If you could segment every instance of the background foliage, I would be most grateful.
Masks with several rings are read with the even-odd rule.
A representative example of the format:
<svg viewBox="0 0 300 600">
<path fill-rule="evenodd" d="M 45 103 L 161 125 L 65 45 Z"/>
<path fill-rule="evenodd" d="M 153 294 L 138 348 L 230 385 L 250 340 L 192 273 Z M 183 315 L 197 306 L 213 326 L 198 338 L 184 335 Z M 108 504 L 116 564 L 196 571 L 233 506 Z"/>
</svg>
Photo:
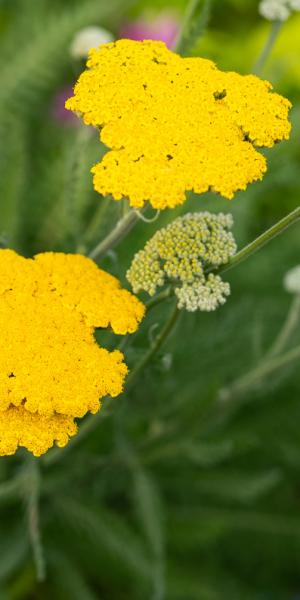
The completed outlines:
<svg viewBox="0 0 300 600">
<path fill-rule="evenodd" d="M 292 301 L 281 285 L 285 271 L 300 262 L 299 230 L 296 226 L 227 276 L 233 291 L 228 303 L 214 314 L 183 314 L 176 331 L 131 390 L 118 399 L 105 402 L 105 409 L 92 434 L 80 444 L 30 464 L 25 452 L 0 462 L 0 596 L 1 600 L 147 600 L 297 600 L 300 596 L 300 420 L 299 368 L 296 362 L 278 371 L 246 392 L 221 404 L 219 391 L 257 364 L 277 334 Z M 0 101 L 0 242 L 29 256 L 40 250 L 82 251 L 90 248 L 109 230 L 120 208 L 94 193 L 89 168 L 99 157 L 99 141 L 92 131 L 56 121 L 52 108 L 57 91 L 74 81 L 83 65 L 70 57 L 69 47 L 74 34 L 85 25 L 97 24 L 112 30 L 117 37 L 122 22 L 149 10 L 176 9 L 182 19 L 184 0 L 126 0 L 1 0 L 0 5 L 0 58 L 1 78 Z M 293 16 L 286 24 L 263 74 L 294 103 L 292 139 L 269 152 L 269 171 L 262 183 L 254 184 L 231 203 L 208 194 L 190 199 L 183 209 L 165 211 L 158 222 L 162 225 L 184 210 L 233 211 L 236 236 L 241 246 L 299 204 L 300 75 L 299 70 L 300 16 Z M 214 3 L 206 30 L 192 52 L 215 59 L 221 68 L 250 72 L 270 27 L 259 17 L 255 0 L 225 0 Z M 123 279 L 133 255 L 159 225 L 140 222 L 127 239 L 100 263 Z M 158 325 L 164 322 L 169 305 L 155 308 L 126 356 L 130 366 L 141 356 Z M 37 583 L 35 562 L 46 565 L 47 580 Z M 290 342 L 291 347 L 300 342 L 299 321 Z M 113 342 L 108 335 L 100 340 L 108 346 Z M 39 529 L 36 519 L 39 504 Z"/>
</svg>

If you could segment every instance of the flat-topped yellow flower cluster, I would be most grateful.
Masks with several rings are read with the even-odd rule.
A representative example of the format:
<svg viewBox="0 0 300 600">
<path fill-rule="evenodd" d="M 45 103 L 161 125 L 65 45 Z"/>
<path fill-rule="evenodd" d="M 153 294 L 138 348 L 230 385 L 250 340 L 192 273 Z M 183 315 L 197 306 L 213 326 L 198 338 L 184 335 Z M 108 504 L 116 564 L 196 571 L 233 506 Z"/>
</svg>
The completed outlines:
<svg viewBox="0 0 300 600">
<path fill-rule="evenodd" d="M 266 169 L 266 159 L 255 147 L 271 147 L 276 142 L 288 138 L 290 130 L 288 118 L 290 101 L 275 93 L 271 93 L 272 85 L 253 75 L 242 76 L 236 73 L 219 71 L 212 61 L 200 58 L 183 58 L 167 49 L 163 42 L 120 40 L 91 50 L 87 64 L 88 69 L 82 73 L 75 87 L 74 96 L 67 101 L 66 107 L 81 114 L 85 124 L 99 127 L 102 142 L 111 149 L 98 164 L 93 167 L 95 190 L 104 195 L 111 194 L 116 201 L 128 197 L 132 207 L 142 207 L 147 200 L 157 209 L 175 206 L 184 202 L 186 190 L 202 193 L 211 190 L 231 199 L 236 191 L 245 189 L 248 183 L 261 179 Z"/>
<path fill-rule="evenodd" d="M 96 414 L 100 407 L 100 398 L 106 395 L 116 396 L 121 393 L 127 369 L 122 352 L 117 351 L 110 352 L 98 346 L 94 337 L 95 328 L 111 328 L 117 334 L 134 333 L 144 313 L 144 306 L 129 292 L 121 288 L 117 279 L 100 269 L 89 259 L 79 255 L 64 254 L 51 252 L 37 255 L 32 259 L 26 259 L 10 250 L 0 250 L 0 319 L 1 341 L 0 366 L 0 455 L 13 454 L 19 446 L 24 446 L 38 457 L 56 442 L 58 446 L 64 446 L 77 430 L 74 418 L 83 416 L 89 411 Z"/>
</svg>

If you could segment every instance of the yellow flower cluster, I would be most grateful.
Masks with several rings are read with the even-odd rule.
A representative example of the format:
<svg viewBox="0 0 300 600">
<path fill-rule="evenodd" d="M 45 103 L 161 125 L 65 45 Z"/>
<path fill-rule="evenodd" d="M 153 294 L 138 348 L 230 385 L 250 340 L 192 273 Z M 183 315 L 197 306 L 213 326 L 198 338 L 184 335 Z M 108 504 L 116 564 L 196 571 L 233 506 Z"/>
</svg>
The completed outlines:
<svg viewBox="0 0 300 600">
<path fill-rule="evenodd" d="M 212 190 L 230 199 L 237 190 L 245 189 L 248 183 L 261 179 L 266 169 L 266 159 L 254 147 L 271 147 L 276 142 L 288 138 L 290 130 L 288 118 L 290 101 L 275 93 L 271 93 L 272 85 L 252 75 L 242 76 L 233 72 L 222 72 L 209 60 L 198 58 L 183 58 L 167 49 L 163 42 L 121 40 L 91 50 L 87 64 L 88 69 L 82 73 L 75 87 L 74 96 L 66 102 L 67 108 L 82 115 L 85 124 L 99 127 L 102 142 L 111 149 L 100 162 L 93 167 L 95 190 L 104 195 L 111 194 L 117 201 L 127 196 L 132 207 L 142 207 L 147 200 L 157 209 L 177 206 L 185 201 L 185 192 L 189 190 L 200 193 Z"/>
<path fill-rule="evenodd" d="M 26 259 L 10 250 L 0 250 L 0 320 L 1 342 L 0 365 L 0 455 L 14 454 L 18 446 L 24 446 L 38 457 L 56 442 L 58 446 L 64 446 L 77 430 L 74 418 L 83 416 L 89 411 L 96 414 L 100 407 L 100 398 L 106 395 L 116 396 L 121 393 L 127 369 L 120 351 L 110 352 L 98 346 L 94 337 L 95 328 L 110 328 L 118 334 L 135 332 L 144 313 L 144 306 L 129 292 L 121 288 L 117 279 L 98 268 L 94 262 L 84 256 L 49 252 L 37 255 L 32 259 Z"/>
</svg>

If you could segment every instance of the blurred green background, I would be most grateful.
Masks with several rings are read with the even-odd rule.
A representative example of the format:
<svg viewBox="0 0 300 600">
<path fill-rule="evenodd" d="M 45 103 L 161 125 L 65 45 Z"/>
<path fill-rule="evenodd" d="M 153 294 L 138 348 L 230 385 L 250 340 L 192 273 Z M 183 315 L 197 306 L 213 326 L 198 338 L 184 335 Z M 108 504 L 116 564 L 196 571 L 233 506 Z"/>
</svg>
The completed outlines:
<svg viewBox="0 0 300 600">
<path fill-rule="evenodd" d="M 81 443 L 48 459 L 38 461 L 39 473 L 33 481 L 26 472 L 26 452 L 0 460 L 0 600 L 300 600 L 300 372 L 297 360 L 277 370 L 228 403 L 219 403 L 219 391 L 258 365 L 283 324 L 292 300 L 281 284 L 286 271 L 300 262 L 299 224 L 224 277 L 231 283 L 232 294 L 225 306 L 213 314 L 182 314 L 177 329 L 129 393 L 105 403 L 106 409 L 92 434 Z M 119 217 L 119 204 L 100 198 L 93 190 L 89 170 L 102 151 L 96 134 L 63 112 L 62 101 L 85 64 L 71 56 L 70 46 L 75 34 L 85 26 L 100 25 L 119 37 L 125 25 L 140 18 L 150 20 L 167 10 L 181 24 L 185 1 L 108 0 L 1 0 L 0 5 L 0 241 L 3 247 L 9 246 L 29 256 L 39 251 L 91 249 Z M 133 255 L 157 228 L 184 210 L 232 211 L 235 219 L 235 234 L 240 247 L 299 204 L 300 68 L 300 14 L 295 14 L 286 22 L 262 74 L 273 83 L 276 90 L 293 100 L 291 139 L 268 151 L 269 170 L 263 181 L 236 195 L 233 203 L 207 194 L 189 199 L 182 209 L 165 211 L 154 224 L 139 223 L 126 240 L 100 263 L 123 281 Z M 216 60 L 220 68 L 249 73 L 271 28 L 259 15 L 257 0 L 214 0 L 208 25 L 192 53 Z M 164 321 L 170 306 L 157 307 L 141 329 L 134 344 L 125 352 L 128 365 L 133 366 L 148 346 L 150 337 Z M 35 531 L 31 492 L 39 495 L 41 554 L 46 564 L 47 580 L 38 583 L 29 534 Z M 288 349 L 300 344 L 299 318 L 289 341 Z M 100 336 L 101 343 L 114 347 L 117 339 Z"/>
</svg>

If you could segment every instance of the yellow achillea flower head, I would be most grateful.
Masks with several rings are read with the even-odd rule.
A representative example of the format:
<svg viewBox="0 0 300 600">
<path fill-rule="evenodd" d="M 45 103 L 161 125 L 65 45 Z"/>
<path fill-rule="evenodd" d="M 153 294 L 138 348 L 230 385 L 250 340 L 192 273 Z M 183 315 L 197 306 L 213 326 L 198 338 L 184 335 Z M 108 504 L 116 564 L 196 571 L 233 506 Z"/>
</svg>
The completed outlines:
<svg viewBox="0 0 300 600">
<path fill-rule="evenodd" d="M 185 192 L 189 190 L 199 193 L 211 190 L 231 199 L 236 191 L 245 189 L 248 183 L 261 179 L 266 169 L 266 159 L 255 147 L 272 147 L 275 142 L 289 138 L 290 126 L 288 119 L 289 101 L 276 93 L 271 93 L 272 85 L 253 75 L 242 76 L 236 73 L 219 71 L 212 61 L 200 58 L 183 58 L 166 48 L 165 43 L 153 41 L 138 42 L 130 40 L 120 40 L 90 51 L 87 70 L 82 73 L 74 89 L 74 96 L 66 102 L 66 108 L 81 114 L 85 124 L 99 127 L 102 142 L 111 149 L 93 169 L 95 190 L 104 195 L 110 194 L 117 200 L 127 197 L 132 207 L 142 207 L 148 200 L 156 210 L 175 206 L 185 201 Z"/>
<path fill-rule="evenodd" d="M 41 416 L 36 413 L 31 413 L 22 406 L 17 407 L 11 407 L 5 411 L 0 412 L 0 456 L 10 455 L 15 453 L 18 447 L 25 447 L 37 457 L 44 453 L 52 446 L 54 442 L 60 447 L 65 446 L 68 442 L 70 437 L 76 434 L 77 428 L 73 418 L 63 415 L 56 414 L 50 417 Z"/>
<path fill-rule="evenodd" d="M 144 306 L 129 292 L 121 288 L 117 279 L 98 268 L 94 261 L 79 255 L 52 253 L 37 254 L 33 259 L 26 259 L 10 250 L 0 250 L 0 327 L 1 335 L 0 372 L 0 455 L 15 453 L 18 446 L 24 446 L 38 457 L 56 442 L 60 446 L 66 445 L 70 435 L 75 435 L 77 428 L 73 418 L 84 416 L 88 411 L 95 413 L 100 409 L 100 399 L 106 395 L 116 396 L 121 393 L 127 369 L 120 351 L 110 352 L 98 346 L 94 337 L 95 328 L 110 328 L 118 334 L 135 332 L 144 313 Z"/>
<path fill-rule="evenodd" d="M 230 230 L 233 224 L 232 215 L 204 213 L 189 213 L 176 219 L 166 227 L 156 232 L 152 238 L 146 243 L 145 248 L 136 254 L 127 273 L 127 278 L 136 294 L 143 289 L 153 296 L 158 288 L 171 282 L 178 300 L 178 307 L 192 312 L 197 310 L 204 311 L 212 311 L 225 302 L 230 292 L 230 287 L 228 283 L 222 281 L 221 277 L 209 271 L 213 268 L 227 263 L 236 250 L 236 243 Z"/>
</svg>

